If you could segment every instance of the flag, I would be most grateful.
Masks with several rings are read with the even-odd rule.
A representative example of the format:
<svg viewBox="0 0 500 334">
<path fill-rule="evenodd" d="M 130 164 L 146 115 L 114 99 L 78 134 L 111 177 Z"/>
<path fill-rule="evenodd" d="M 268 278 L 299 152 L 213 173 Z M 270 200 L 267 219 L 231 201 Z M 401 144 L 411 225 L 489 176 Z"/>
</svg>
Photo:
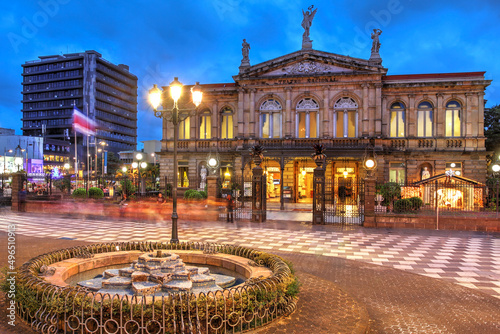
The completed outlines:
<svg viewBox="0 0 500 334">
<path fill-rule="evenodd" d="M 86 116 L 75 106 L 74 108 L 73 117 L 73 127 L 75 131 L 82 133 L 86 135 L 95 135 L 96 133 L 96 123 L 92 120 Z"/>
</svg>

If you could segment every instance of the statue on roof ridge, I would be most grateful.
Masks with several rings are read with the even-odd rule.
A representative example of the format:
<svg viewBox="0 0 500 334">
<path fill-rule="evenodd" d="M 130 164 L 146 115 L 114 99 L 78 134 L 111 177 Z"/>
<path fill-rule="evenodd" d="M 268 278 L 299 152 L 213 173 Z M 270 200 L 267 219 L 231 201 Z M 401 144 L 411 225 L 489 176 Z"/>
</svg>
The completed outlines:
<svg viewBox="0 0 500 334">
<path fill-rule="evenodd" d="M 315 5 L 311 5 L 308 9 L 307 11 L 302 10 L 303 15 L 303 19 L 301 25 L 304 29 L 303 38 L 302 48 L 305 49 L 312 49 L 312 41 L 309 37 L 310 29 L 312 22 L 317 11 L 317 8 L 313 10 L 314 6 Z"/>
</svg>

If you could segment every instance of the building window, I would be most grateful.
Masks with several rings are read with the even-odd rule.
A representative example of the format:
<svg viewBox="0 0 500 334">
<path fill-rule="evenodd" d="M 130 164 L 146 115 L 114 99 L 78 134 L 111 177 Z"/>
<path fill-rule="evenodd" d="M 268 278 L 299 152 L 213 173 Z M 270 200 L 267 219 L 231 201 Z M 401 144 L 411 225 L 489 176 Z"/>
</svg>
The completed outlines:
<svg viewBox="0 0 500 334">
<path fill-rule="evenodd" d="M 179 162 L 180 166 L 178 166 L 178 187 L 187 188 L 189 187 L 188 168 L 187 166 L 183 166 L 182 162 Z M 187 162 L 184 164 L 187 165 Z"/>
<path fill-rule="evenodd" d="M 261 121 L 260 136 L 262 138 L 277 138 L 281 137 L 281 113 L 282 107 L 280 103 L 276 100 L 272 99 L 268 99 L 261 104 L 260 111 L 260 123 Z"/>
<path fill-rule="evenodd" d="M 404 184 L 405 182 L 405 164 L 402 162 L 392 162 L 390 163 L 389 164 L 389 182 L 395 182 L 400 184 Z"/>
<path fill-rule="evenodd" d="M 433 110 L 432 105 L 428 102 L 423 102 L 419 104 L 417 112 L 417 137 L 433 137 Z"/>
<path fill-rule="evenodd" d="M 462 163 L 460 162 L 449 162 L 451 163 L 446 163 L 446 171 L 452 171 L 454 175 L 458 176 L 462 176 Z"/>
<path fill-rule="evenodd" d="M 390 137 L 405 137 L 405 105 L 399 102 L 397 102 L 392 104 L 390 109 L 391 113 L 390 124 Z"/>
<path fill-rule="evenodd" d="M 206 110 L 206 111 L 202 112 L 200 116 L 200 131 L 199 138 L 202 139 L 211 139 L 211 115 L 210 111 Z"/>
<path fill-rule="evenodd" d="M 446 122 L 445 129 L 446 127 L 445 133 L 446 137 L 461 137 L 461 104 L 456 101 L 449 101 L 446 106 Z"/>
<path fill-rule="evenodd" d="M 319 119 L 319 104 L 314 100 L 310 98 L 304 98 L 297 103 L 296 110 L 296 132 L 298 138 L 317 138 L 319 130 L 318 131 Z"/>
<path fill-rule="evenodd" d="M 221 139 L 233 139 L 233 113 L 232 109 L 228 108 L 224 108 L 221 113 Z"/>
<path fill-rule="evenodd" d="M 179 139 L 190 139 L 190 117 L 187 117 L 187 118 L 179 123 Z"/>
<path fill-rule="evenodd" d="M 338 138 L 342 138 L 347 137 L 352 138 L 357 137 L 357 122 L 358 114 L 357 116 L 358 105 L 355 100 L 349 97 L 341 97 L 334 105 L 334 137 Z"/>
</svg>

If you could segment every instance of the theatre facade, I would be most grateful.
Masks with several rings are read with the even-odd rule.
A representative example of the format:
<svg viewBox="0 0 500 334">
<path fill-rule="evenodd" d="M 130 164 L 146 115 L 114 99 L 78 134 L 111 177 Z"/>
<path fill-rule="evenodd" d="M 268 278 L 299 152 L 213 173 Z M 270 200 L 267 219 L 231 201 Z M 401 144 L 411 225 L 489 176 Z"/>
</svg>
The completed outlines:
<svg viewBox="0 0 500 334">
<path fill-rule="evenodd" d="M 326 149 L 326 178 L 348 187 L 364 179 L 368 175 L 363 163 L 369 157 L 375 157 L 377 164 L 372 174 L 378 182 L 411 183 L 452 170 L 453 174 L 485 183 L 486 171 L 484 124 L 484 92 L 490 81 L 484 78 L 484 72 L 396 75 L 387 75 L 374 40 L 371 58 L 366 60 L 315 50 L 306 46 L 300 50 L 256 65 L 250 65 L 246 40 L 243 44 L 243 59 L 238 73 L 231 83 L 202 85 L 204 96 L 196 115 L 187 118 L 180 124 L 178 147 L 178 187 L 198 189 L 204 185 L 203 173 L 209 156 L 216 156 L 220 163 L 217 173 L 222 188 L 237 187 L 247 193 L 253 164 L 248 150 L 256 144 L 265 148 L 263 167 L 268 179 L 267 196 L 269 201 L 304 202 L 311 201 L 314 163 L 312 156 L 314 144 L 322 144 Z M 163 124 L 163 135 L 161 161 L 161 175 L 171 179 L 173 168 L 173 124 L 165 120 Z"/>
</svg>

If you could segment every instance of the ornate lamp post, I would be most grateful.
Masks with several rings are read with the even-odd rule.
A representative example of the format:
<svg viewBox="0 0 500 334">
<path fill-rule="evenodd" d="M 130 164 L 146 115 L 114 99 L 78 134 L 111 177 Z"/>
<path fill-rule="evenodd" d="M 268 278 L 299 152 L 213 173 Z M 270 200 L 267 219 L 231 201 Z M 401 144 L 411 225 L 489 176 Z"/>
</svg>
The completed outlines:
<svg viewBox="0 0 500 334">
<path fill-rule="evenodd" d="M 177 222 L 178 217 L 177 212 L 177 178 L 178 166 L 177 155 L 178 129 L 179 123 L 196 112 L 196 108 L 200 105 L 202 100 L 202 93 L 201 88 L 198 82 L 191 89 L 193 103 L 195 108 L 183 109 L 179 109 L 178 103 L 183 91 L 183 85 L 179 82 L 177 77 L 175 77 L 173 82 L 171 82 L 169 86 L 170 96 L 173 101 L 171 108 L 168 104 L 171 100 L 164 98 L 162 94 L 166 92 L 159 89 L 155 83 L 154 87 L 149 91 L 149 100 L 154 110 L 154 115 L 159 118 L 165 118 L 173 123 L 174 131 L 173 183 L 172 191 L 173 207 L 171 219 L 172 219 L 172 232 L 171 243 L 179 243 L 178 235 Z M 157 110 L 160 105 L 162 106 L 162 110 Z"/>
</svg>

